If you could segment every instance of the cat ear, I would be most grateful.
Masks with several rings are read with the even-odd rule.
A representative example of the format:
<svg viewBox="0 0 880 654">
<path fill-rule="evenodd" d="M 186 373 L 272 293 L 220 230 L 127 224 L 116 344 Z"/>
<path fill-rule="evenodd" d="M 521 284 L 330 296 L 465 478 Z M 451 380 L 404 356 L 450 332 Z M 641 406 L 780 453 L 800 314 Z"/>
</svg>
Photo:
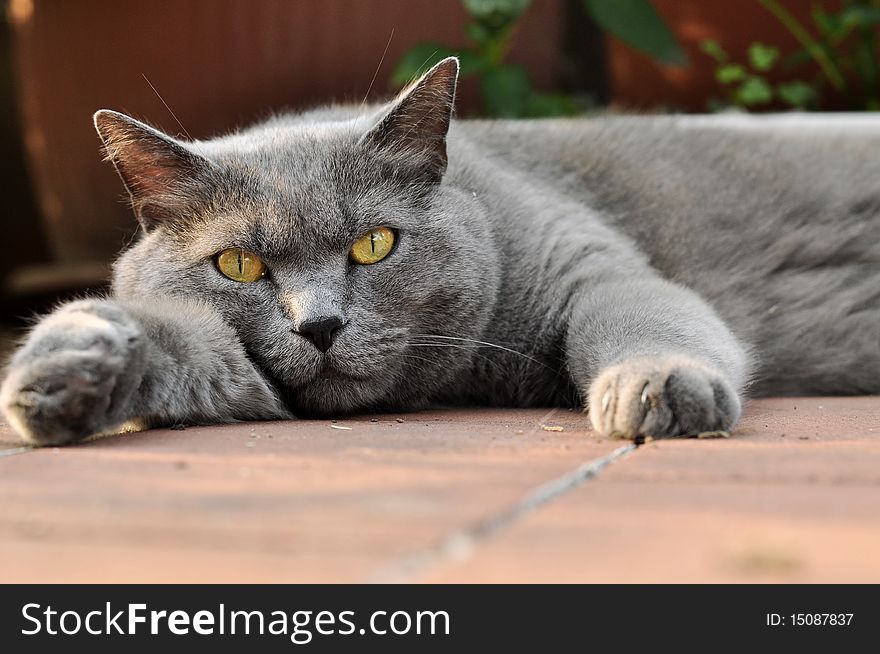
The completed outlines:
<svg viewBox="0 0 880 654">
<path fill-rule="evenodd" d="M 408 164 L 422 180 L 434 184 L 439 183 L 447 165 L 446 138 L 453 110 L 459 66 L 458 58 L 448 57 L 437 64 L 397 97 L 376 125 L 364 138 L 365 142 L 376 148 L 386 150 L 397 156 L 404 157 L 403 164 Z"/>
<path fill-rule="evenodd" d="M 201 181 L 212 165 L 209 161 L 191 151 L 182 143 L 143 123 L 123 114 L 108 110 L 99 110 L 93 117 L 95 127 L 103 143 L 107 159 L 113 163 L 131 197 L 132 208 L 144 228 L 148 231 L 159 224 L 179 217 L 199 196 L 206 189 Z"/>
</svg>

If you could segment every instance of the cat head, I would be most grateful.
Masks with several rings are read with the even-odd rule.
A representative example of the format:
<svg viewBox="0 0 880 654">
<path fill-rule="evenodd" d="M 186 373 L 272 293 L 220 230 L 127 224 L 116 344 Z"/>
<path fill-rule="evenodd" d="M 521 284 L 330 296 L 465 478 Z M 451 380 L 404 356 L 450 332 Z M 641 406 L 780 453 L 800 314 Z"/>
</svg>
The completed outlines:
<svg viewBox="0 0 880 654">
<path fill-rule="evenodd" d="M 453 58 L 442 61 L 391 102 L 379 108 L 339 107 L 275 118 L 250 129 L 204 141 L 180 141 L 127 116 L 103 109 L 93 118 L 107 155 L 122 179 L 143 232 L 138 243 L 122 255 L 115 266 L 114 292 L 135 301 L 168 294 L 210 304 L 234 328 L 252 360 L 290 392 L 291 404 L 302 413 L 327 414 L 388 406 L 417 405 L 454 379 L 470 362 L 471 350 L 454 347 L 458 338 L 478 338 L 490 317 L 498 284 L 497 262 L 482 207 L 465 186 L 450 180 L 447 139 L 453 108 L 458 62 Z"/>
</svg>

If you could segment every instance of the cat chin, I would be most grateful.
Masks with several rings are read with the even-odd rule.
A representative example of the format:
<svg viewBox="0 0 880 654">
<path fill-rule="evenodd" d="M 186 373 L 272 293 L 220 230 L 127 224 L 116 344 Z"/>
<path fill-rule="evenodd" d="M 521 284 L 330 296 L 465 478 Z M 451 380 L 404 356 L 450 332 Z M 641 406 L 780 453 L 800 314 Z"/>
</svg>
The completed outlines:
<svg viewBox="0 0 880 654">
<path fill-rule="evenodd" d="M 301 417 L 312 416 L 316 417 L 337 415 L 362 411 L 367 407 L 380 403 L 388 395 L 388 389 L 374 380 L 354 378 L 337 374 L 323 376 L 292 392 L 291 404 L 295 414 Z"/>
</svg>

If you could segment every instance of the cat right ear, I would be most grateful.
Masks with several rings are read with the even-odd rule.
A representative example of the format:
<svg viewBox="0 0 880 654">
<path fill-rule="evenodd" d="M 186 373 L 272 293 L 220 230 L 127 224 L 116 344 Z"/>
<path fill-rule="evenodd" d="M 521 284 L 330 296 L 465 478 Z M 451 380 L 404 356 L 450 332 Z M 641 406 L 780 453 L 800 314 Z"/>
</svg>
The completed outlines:
<svg viewBox="0 0 880 654">
<path fill-rule="evenodd" d="M 458 58 L 448 57 L 437 64 L 401 93 L 380 118 L 378 122 L 362 139 L 373 148 L 390 153 L 398 165 L 397 170 L 406 169 L 418 180 L 428 184 L 439 184 L 447 166 L 446 138 L 453 111 L 459 67 Z"/>
<path fill-rule="evenodd" d="M 109 110 L 98 110 L 93 117 L 95 127 L 103 143 L 107 160 L 112 162 L 130 195 L 133 211 L 147 232 L 160 224 L 175 219 L 192 207 L 193 202 L 206 189 L 201 181 L 212 165 L 208 160 L 192 152 L 182 143 L 143 123 L 121 113 Z"/>
</svg>

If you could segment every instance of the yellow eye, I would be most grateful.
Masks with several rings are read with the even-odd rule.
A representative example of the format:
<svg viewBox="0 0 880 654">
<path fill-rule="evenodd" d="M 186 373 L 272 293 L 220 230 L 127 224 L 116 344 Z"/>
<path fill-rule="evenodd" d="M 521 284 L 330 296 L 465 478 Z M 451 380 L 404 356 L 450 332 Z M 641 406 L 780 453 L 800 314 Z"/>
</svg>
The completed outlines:
<svg viewBox="0 0 880 654">
<path fill-rule="evenodd" d="M 256 282 L 266 274 L 266 265 L 259 257 L 248 251 L 238 248 L 229 248 L 217 254 L 216 263 L 219 271 L 228 278 L 238 282 Z"/>
<path fill-rule="evenodd" d="M 393 247 L 395 239 L 395 235 L 393 231 L 386 227 L 379 227 L 372 230 L 357 240 L 352 247 L 350 251 L 350 257 L 355 263 L 367 265 L 377 263 L 386 257 L 390 252 Z"/>
</svg>

